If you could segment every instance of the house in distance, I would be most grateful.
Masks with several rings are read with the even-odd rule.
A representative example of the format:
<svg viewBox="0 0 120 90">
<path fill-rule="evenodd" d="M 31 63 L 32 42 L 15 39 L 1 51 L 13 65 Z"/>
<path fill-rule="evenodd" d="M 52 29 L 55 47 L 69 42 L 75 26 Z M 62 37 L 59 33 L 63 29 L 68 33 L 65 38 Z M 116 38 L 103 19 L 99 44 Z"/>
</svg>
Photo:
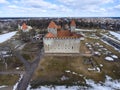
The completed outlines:
<svg viewBox="0 0 120 90">
<path fill-rule="evenodd" d="M 80 43 L 81 39 L 83 36 L 79 34 L 75 33 L 76 25 L 74 20 L 72 20 L 70 26 L 70 30 L 64 30 L 59 26 L 54 23 L 56 22 L 51 21 L 48 27 L 48 32 L 43 39 L 44 48 L 44 52 L 47 53 L 80 53 Z"/>
<path fill-rule="evenodd" d="M 24 23 L 20 26 L 21 25 L 18 25 L 18 29 L 23 31 L 24 32 L 28 32 L 33 28 L 30 26 L 26 25 L 26 23 Z"/>
</svg>

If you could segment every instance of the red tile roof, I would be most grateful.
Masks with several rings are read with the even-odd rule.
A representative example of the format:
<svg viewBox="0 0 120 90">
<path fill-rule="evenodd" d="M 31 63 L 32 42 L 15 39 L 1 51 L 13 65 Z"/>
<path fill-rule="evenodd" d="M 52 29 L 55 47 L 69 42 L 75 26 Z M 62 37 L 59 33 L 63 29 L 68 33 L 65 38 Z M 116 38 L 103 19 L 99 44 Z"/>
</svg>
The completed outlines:
<svg viewBox="0 0 120 90">
<path fill-rule="evenodd" d="M 68 30 L 59 30 L 61 31 L 57 31 L 57 36 L 56 36 L 52 33 L 51 32 L 47 33 L 45 37 L 48 38 L 77 38 L 84 37 L 82 35 L 74 33 L 72 33 Z"/>
<path fill-rule="evenodd" d="M 76 24 L 74 20 L 72 20 L 70 25 L 72 26 L 76 26 Z"/>
<path fill-rule="evenodd" d="M 57 32 L 57 37 L 70 37 L 71 36 L 71 32 L 68 30 L 61 30 Z"/>
<path fill-rule="evenodd" d="M 52 33 L 51 32 L 47 33 L 45 37 L 48 38 L 77 38 L 84 37 L 82 35 L 74 33 L 68 30 L 60 30 L 61 29 L 61 26 L 57 26 L 53 21 L 51 21 L 48 27 L 49 28 L 55 28 L 60 29 L 58 30 L 57 31 L 57 35 L 55 35 Z M 71 25 L 75 26 L 76 25 L 74 21 L 75 20 L 72 20 Z"/>
<path fill-rule="evenodd" d="M 54 34 L 49 32 L 50 33 L 47 33 L 45 37 L 48 38 L 54 38 L 56 36 Z"/>
<path fill-rule="evenodd" d="M 22 25 L 22 29 L 25 30 L 27 29 L 27 26 L 24 22 Z"/>
<path fill-rule="evenodd" d="M 57 28 L 57 24 L 56 26 L 55 22 L 51 21 L 48 27 L 49 28 Z"/>
</svg>

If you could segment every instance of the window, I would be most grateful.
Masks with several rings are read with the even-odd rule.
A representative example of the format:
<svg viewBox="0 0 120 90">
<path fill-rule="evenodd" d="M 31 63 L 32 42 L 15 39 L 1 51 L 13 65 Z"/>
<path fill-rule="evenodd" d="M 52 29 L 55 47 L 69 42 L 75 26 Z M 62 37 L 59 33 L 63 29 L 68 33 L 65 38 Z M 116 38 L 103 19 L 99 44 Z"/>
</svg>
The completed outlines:
<svg viewBox="0 0 120 90">
<path fill-rule="evenodd" d="M 48 51 L 49 49 L 49 43 L 48 45 Z"/>
<path fill-rule="evenodd" d="M 73 45 L 72 48 L 73 50 Z"/>
</svg>

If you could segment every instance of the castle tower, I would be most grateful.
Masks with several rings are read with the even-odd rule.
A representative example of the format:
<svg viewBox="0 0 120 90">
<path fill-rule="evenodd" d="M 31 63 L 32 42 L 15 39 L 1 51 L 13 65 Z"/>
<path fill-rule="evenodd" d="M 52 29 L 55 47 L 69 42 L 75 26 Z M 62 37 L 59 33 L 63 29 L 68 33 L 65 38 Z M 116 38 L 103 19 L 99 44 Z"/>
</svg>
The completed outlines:
<svg viewBox="0 0 120 90">
<path fill-rule="evenodd" d="M 76 25 L 74 20 L 72 20 L 70 26 L 71 32 L 74 32 L 76 28 Z"/>
<path fill-rule="evenodd" d="M 50 32 L 54 34 L 56 37 L 57 34 L 57 30 L 58 26 L 52 21 L 51 21 L 48 27 L 48 32 Z"/>
</svg>

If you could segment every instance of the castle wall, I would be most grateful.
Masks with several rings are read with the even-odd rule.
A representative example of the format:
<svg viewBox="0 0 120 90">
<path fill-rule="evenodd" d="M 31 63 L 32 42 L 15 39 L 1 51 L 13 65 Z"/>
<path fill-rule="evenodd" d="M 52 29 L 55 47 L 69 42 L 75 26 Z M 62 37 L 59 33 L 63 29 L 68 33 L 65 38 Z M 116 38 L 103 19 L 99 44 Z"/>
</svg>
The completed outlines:
<svg viewBox="0 0 120 90">
<path fill-rule="evenodd" d="M 45 53 L 79 53 L 80 43 L 80 39 L 78 38 L 73 38 L 75 39 L 71 38 L 72 39 L 68 38 L 70 39 L 66 38 L 62 39 L 61 37 L 61 39 L 55 38 L 43 38 L 44 45 L 44 49 Z"/>
</svg>

